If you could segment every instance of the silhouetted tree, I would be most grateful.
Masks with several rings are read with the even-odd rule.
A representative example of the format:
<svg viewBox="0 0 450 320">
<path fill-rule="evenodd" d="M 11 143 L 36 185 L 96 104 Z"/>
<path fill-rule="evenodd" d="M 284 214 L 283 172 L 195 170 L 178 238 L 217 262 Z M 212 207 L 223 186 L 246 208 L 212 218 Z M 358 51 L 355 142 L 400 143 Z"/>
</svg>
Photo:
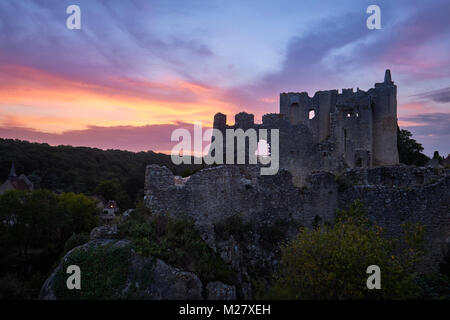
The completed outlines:
<svg viewBox="0 0 450 320">
<path fill-rule="evenodd" d="M 408 165 L 423 166 L 430 160 L 426 155 L 422 153 L 423 149 L 422 145 L 412 138 L 412 134 L 410 131 L 398 128 L 398 132 L 397 143 L 400 163 Z"/>
</svg>

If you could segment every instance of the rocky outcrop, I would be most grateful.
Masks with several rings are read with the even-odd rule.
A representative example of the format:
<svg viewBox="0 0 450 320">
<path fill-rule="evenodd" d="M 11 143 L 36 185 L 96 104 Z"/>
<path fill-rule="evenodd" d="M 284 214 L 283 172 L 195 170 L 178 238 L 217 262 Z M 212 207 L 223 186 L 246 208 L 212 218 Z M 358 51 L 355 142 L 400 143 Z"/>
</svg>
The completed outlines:
<svg viewBox="0 0 450 320">
<path fill-rule="evenodd" d="M 115 249 L 122 249 L 127 251 L 128 261 L 122 261 L 125 265 L 126 275 L 121 282 L 117 283 L 104 274 L 99 274 L 104 278 L 103 282 L 110 282 L 115 284 L 107 290 L 120 292 L 114 299 L 149 299 L 156 300 L 160 299 L 165 300 L 191 300 L 202 299 L 202 284 L 198 277 L 193 273 L 184 271 L 167 264 L 162 260 L 149 257 L 143 257 L 136 254 L 130 245 L 130 241 L 124 240 L 117 241 L 115 240 L 101 239 L 103 240 L 92 240 L 82 246 L 73 249 L 67 253 L 60 264 L 46 281 L 43 286 L 40 293 L 40 299 L 46 300 L 65 299 L 64 292 L 61 297 L 61 290 L 70 290 L 64 288 L 66 279 L 70 275 L 58 276 L 63 274 L 67 263 L 79 251 L 99 250 L 107 246 L 112 255 Z M 81 290 L 90 290 L 83 282 L 84 274 L 90 272 L 97 272 L 91 269 L 96 266 L 87 266 L 87 270 L 81 266 Z M 219 287 L 221 286 L 214 286 L 216 296 L 230 296 L 227 286 Z M 82 292 L 81 297 L 92 297 L 89 293 Z M 98 299 L 104 299 L 101 295 Z M 55 289 L 59 287 L 59 292 Z"/>
<path fill-rule="evenodd" d="M 207 299 L 210 300 L 235 300 L 236 298 L 236 288 L 233 286 L 227 285 L 221 282 L 209 282 L 206 287 L 207 293 Z"/>
<path fill-rule="evenodd" d="M 100 239 L 111 239 L 115 238 L 118 233 L 118 229 L 116 225 L 111 225 L 113 226 L 104 225 L 106 226 L 100 226 L 95 228 L 91 230 L 90 234 L 90 238 L 91 240 Z"/>
</svg>

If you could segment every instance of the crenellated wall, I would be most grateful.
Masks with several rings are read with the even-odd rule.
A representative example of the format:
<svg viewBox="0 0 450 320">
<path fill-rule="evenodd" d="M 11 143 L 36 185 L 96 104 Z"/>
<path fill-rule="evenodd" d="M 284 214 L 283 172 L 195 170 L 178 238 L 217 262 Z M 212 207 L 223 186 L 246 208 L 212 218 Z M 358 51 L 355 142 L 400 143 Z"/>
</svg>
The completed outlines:
<svg viewBox="0 0 450 320">
<path fill-rule="evenodd" d="M 367 92 L 359 89 L 355 92 L 351 89 L 342 89 L 342 94 L 336 90 L 322 91 L 316 92 L 311 99 L 306 92 L 296 93 L 280 93 L 280 114 L 267 114 L 262 117 L 262 124 L 255 124 L 253 115 L 243 112 L 236 114 L 234 125 L 227 125 L 226 115 L 219 113 L 214 116 L 214 128 L 219 129 L 225 137 L 226 129 L 280 129 L 280 166 L 292 172 L 294 184 L 298 186 L 304 185 L 306 176 L 317 170 L 324 170 L 336 173 L 341 172 L 346 168 L 369 168 L 373 167 L 398 164 L 397 135 L 397 119 L 396 86 L 391 79 L 390 71 L 386 70 L 384 82 L 378 83 Z M 224 155 L 227 150 L 224 145 Z M 250 154 L 256 150 L 249 150 Z"/>
</svg>

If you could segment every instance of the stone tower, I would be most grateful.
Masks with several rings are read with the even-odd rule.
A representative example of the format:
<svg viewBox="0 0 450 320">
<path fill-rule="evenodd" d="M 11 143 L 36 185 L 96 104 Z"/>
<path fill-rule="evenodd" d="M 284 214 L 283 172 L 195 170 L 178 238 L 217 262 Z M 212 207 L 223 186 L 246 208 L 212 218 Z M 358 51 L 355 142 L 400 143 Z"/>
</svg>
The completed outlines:
<svg viewBox="0 0 450 320">
<path fill-rule="evenodd" d="M 384 83 L 376 83 L 374 89 L 369 90 L 369 95 L 371 98 L 373 114 L 373 165 L 377 166 L 398 164 L 399 161 L 397 145 L 397 87 L 392 80 L 389 68 L 385 73 Z"/>
<path fill-rule="evenodd" d="M 398 164 L 399 160 L 397 146 L 397 88 L 392 80 L 390 70 L 385 70 L 384 82 L 378 83 L 367 91 L 350 88 L 339 90 L 318 91 L 311 97 L 305 92 L 280 93 L 280 111 L 276 114 L 267 114 L 263 116 L 261 124 L 255 124 L 253 115 L 242 112 L 235 115 L 235 125 L 227 125 L 225 114 L 217 113 L 214 118 L 214 128 L 219 129 L 222 133 L 227 129 L 279 129 L 280 166 L 290 171 L 293 176 L 293 183 L 298 186 L 303 184 L 307 176 L 313 171 L 322 170 L 333 172 L 341 172 L 347 168 L 367 168 Z M 224 144 L 224 156 L 227 151 Z"/>
</svg>

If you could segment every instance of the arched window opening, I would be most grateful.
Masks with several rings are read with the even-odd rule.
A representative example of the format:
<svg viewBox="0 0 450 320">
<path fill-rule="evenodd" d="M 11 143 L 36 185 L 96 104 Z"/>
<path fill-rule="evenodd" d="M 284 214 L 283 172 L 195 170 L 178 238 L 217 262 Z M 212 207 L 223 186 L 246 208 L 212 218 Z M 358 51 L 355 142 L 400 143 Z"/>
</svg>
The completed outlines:
<svg viewBox="0 0 450 320">
<path fill-rule="evenodd" d="M 255 155 L 258 156 L 270 156 L 270 146 L 266 140 L 261 139 L 258 143 L 257 150 L 255 151 Z"/>
<path fill-rule="evenodd" d="M 315 116 L 316 116 L 315 111 L 314 109 L 310 109 L 308 115 L 309 120 L 313 119 Z"/>
</svg>

